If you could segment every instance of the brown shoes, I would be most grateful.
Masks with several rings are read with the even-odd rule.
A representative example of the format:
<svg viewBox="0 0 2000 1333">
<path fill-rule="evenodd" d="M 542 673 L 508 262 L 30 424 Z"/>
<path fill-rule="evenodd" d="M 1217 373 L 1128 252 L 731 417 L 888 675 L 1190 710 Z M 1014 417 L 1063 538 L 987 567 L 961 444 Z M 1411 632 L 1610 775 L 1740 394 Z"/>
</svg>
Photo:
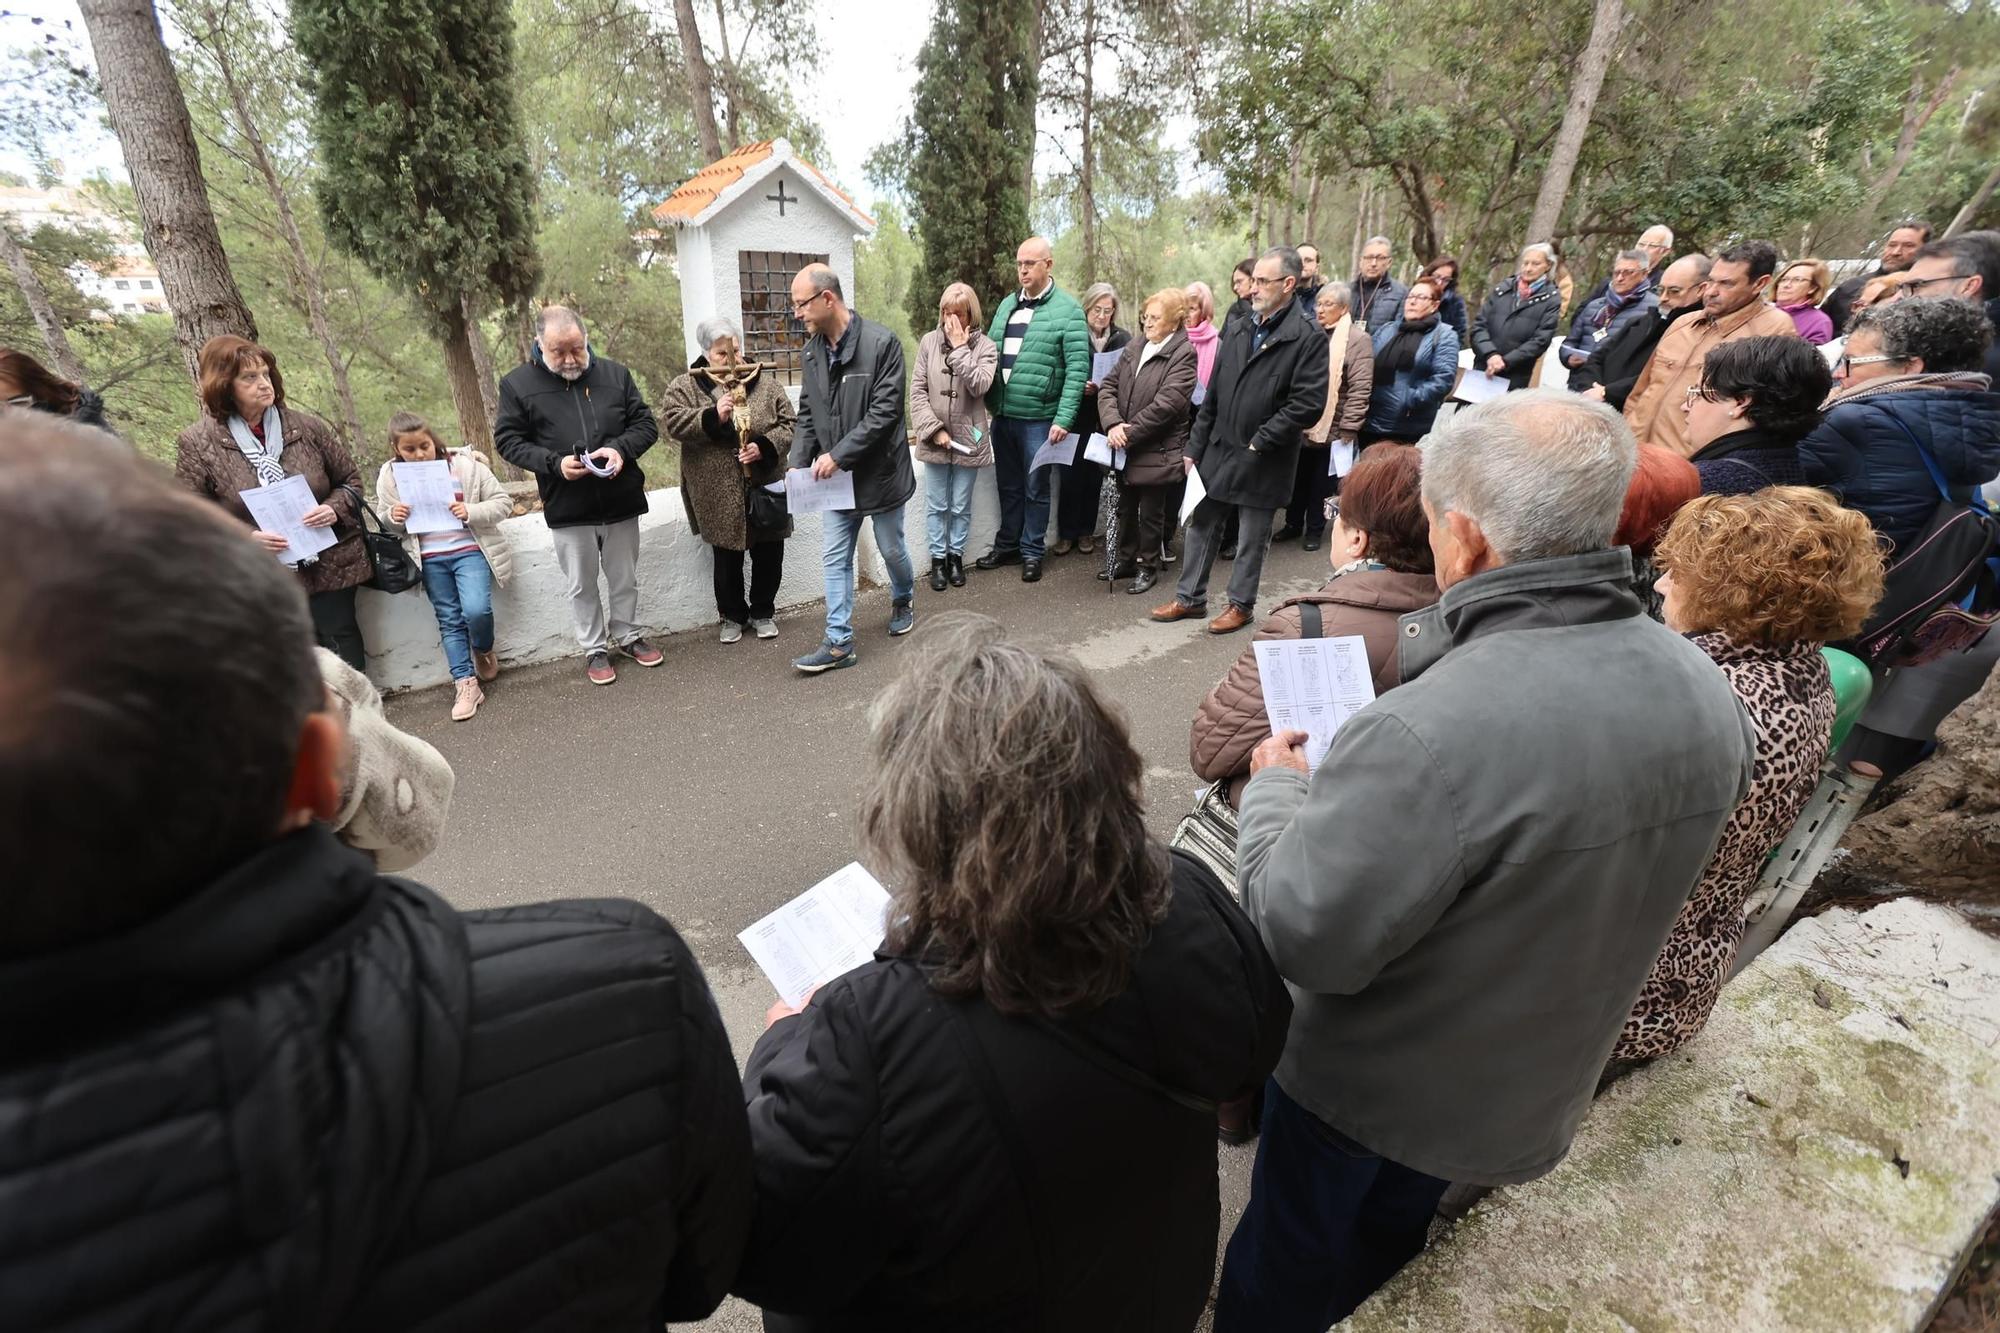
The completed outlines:
<svg viewBox="0 0 2000 1333">
<path fill-rule="evenodd" d="M 1238 607 L 1232 604 L 1227 610 L 1208 624 L 1207 629 L 1209 633 L 1216 635 L 1232 633 L 1246 626 L 1250 621 L 1250 616 Z"/>
<path fill-rule="evenodd" d="M 499 667 L 496 651 L 481 651 L 475 649 L 472 653 L 477 679 L 482 682 L 490 682 L 497 678 Z"/>
<path fill-rule="evenodd" d="M 1205 615 L 1205 607 L 1197 606 L 1188 606 L 1176 600 L 1151 610 L 1150 617 L 1154 622 L 1170 623 Z"/>
</svg>

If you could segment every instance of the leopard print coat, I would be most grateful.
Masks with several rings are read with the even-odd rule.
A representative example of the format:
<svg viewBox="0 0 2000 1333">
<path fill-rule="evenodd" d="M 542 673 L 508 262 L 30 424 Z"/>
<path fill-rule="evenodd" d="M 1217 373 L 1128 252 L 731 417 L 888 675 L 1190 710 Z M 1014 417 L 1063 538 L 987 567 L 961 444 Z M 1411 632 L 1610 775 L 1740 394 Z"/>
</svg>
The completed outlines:
<svg viewBox="0 0 2000 1333">
<path fill-rule="evenodd" d="M 1742 936 L 1744 904 L 1770 852 L 1784 839 L 1816 786 L 1829 746 L 1836 705 L 1830 675 L 1816 644 L 1764 645 L 1742 643 L 1716 631 L 1692 637 L 1718 664 L 1749 713 L 1758 737 L 1751 787 L 1728 820 L 1712 858 L 1668 936 L 1611 1056 L 1613 1061 L 1648 1060 L 1668 1054 L 1699 1033 L 1715 1003 Z"/>
</svg>

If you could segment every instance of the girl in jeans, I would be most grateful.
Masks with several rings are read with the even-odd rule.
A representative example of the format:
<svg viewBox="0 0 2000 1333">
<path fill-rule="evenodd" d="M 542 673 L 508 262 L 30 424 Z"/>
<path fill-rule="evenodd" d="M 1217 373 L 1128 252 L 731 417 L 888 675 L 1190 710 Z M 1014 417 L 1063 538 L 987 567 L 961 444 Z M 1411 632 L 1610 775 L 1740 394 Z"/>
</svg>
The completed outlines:
<svg viewBox="0 0 2000 1333">
<path fill-rule="evenodd" d="M 384 464 L 378 477 L 377 498 L 386 508 L 387 527 L 404 534 L 404 547 L 418 564 L 439 625 L 443 647 L 456 687 L 451 714 L 454 721 L 470 720 L 485 697 L 480 682 L 494 680 L 499 669 L 494 649 L 493 584 L 505 585 L 511 569 L 510 547 L 497 525 L 512 514 L 512 502 L 484 460 L 470 448 L 448 453 L 430 427 L 417 415 L 405 412 L 393 416 L 388 429 L 394 459 Z M 412 511 L 400 496 L 392 462 L 414 463 L 447 460 L 456 486 L 449 513 L 464 526 L 455 530 L 410 535 L 403 527 Z"/>
<path fill-rule="evenodd" d="M 928 582 L 934 591 L 964 586 L 963 551 L 969 534 L 973 487 L 979 470 L 993 465 L 989 416 L 984 399 L 997 371 L 998 347 L 982 330 L 983 316 L 977 295 L 965 283 L 953 283 L 940 295 L 938 327 L 926 333 L 919 344 L 910 398 L 910 413 L 918 460 L 925 465 L 925 492 L 931 568 Z"/>
</svg>

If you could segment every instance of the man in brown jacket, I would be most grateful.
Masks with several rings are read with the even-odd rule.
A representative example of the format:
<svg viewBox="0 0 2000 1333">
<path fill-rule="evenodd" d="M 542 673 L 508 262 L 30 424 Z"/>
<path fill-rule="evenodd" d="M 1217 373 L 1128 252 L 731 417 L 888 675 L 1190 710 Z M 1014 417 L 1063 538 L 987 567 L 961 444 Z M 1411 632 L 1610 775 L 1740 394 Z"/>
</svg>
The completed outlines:
<svg viewBox="0 0 2000 1333">
<path fill-rule="evenodd" d="M 1762 335 L 1797 335 L 1792 319 L 1765 299 L 1779 258 L 1775 247 L 1766 241 L 1746 241 L 1720 251 L 1711 266 L 1701 315 L 1676 321 L 1663 336 L 1632 390 L 1623 412 L 1640 443 L 1660 446 L 1685 456 L 1694 451 L 1687 434 L 1684 408 L 1690 391 L 1700 384 L 1706 355 L 1724 342 Z"/>
</svg>

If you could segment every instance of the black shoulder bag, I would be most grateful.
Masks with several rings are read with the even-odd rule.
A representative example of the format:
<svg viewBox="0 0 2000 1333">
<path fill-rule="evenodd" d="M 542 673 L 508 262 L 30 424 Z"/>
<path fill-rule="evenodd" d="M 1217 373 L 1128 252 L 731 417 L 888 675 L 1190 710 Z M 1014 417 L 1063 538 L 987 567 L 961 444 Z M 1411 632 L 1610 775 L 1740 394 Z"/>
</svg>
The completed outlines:
<svg viewBox="0 0 2000 1333">
<path fill-rule="evenodd" d="M 352 494 L 363 517 L 359 525 L 361 538 L 371 569 L 371 576 L 365 585 L 390 594 L 405 592 L 421 583 L 420 566 L 409 555 L 400 538 L 387 530 L 381 519 L 370 507 L 357 486 L 350 483 L 341 488 Z M 375 527 L 371 530 L 367 520 L 373 520 Z"/>
</svg>

